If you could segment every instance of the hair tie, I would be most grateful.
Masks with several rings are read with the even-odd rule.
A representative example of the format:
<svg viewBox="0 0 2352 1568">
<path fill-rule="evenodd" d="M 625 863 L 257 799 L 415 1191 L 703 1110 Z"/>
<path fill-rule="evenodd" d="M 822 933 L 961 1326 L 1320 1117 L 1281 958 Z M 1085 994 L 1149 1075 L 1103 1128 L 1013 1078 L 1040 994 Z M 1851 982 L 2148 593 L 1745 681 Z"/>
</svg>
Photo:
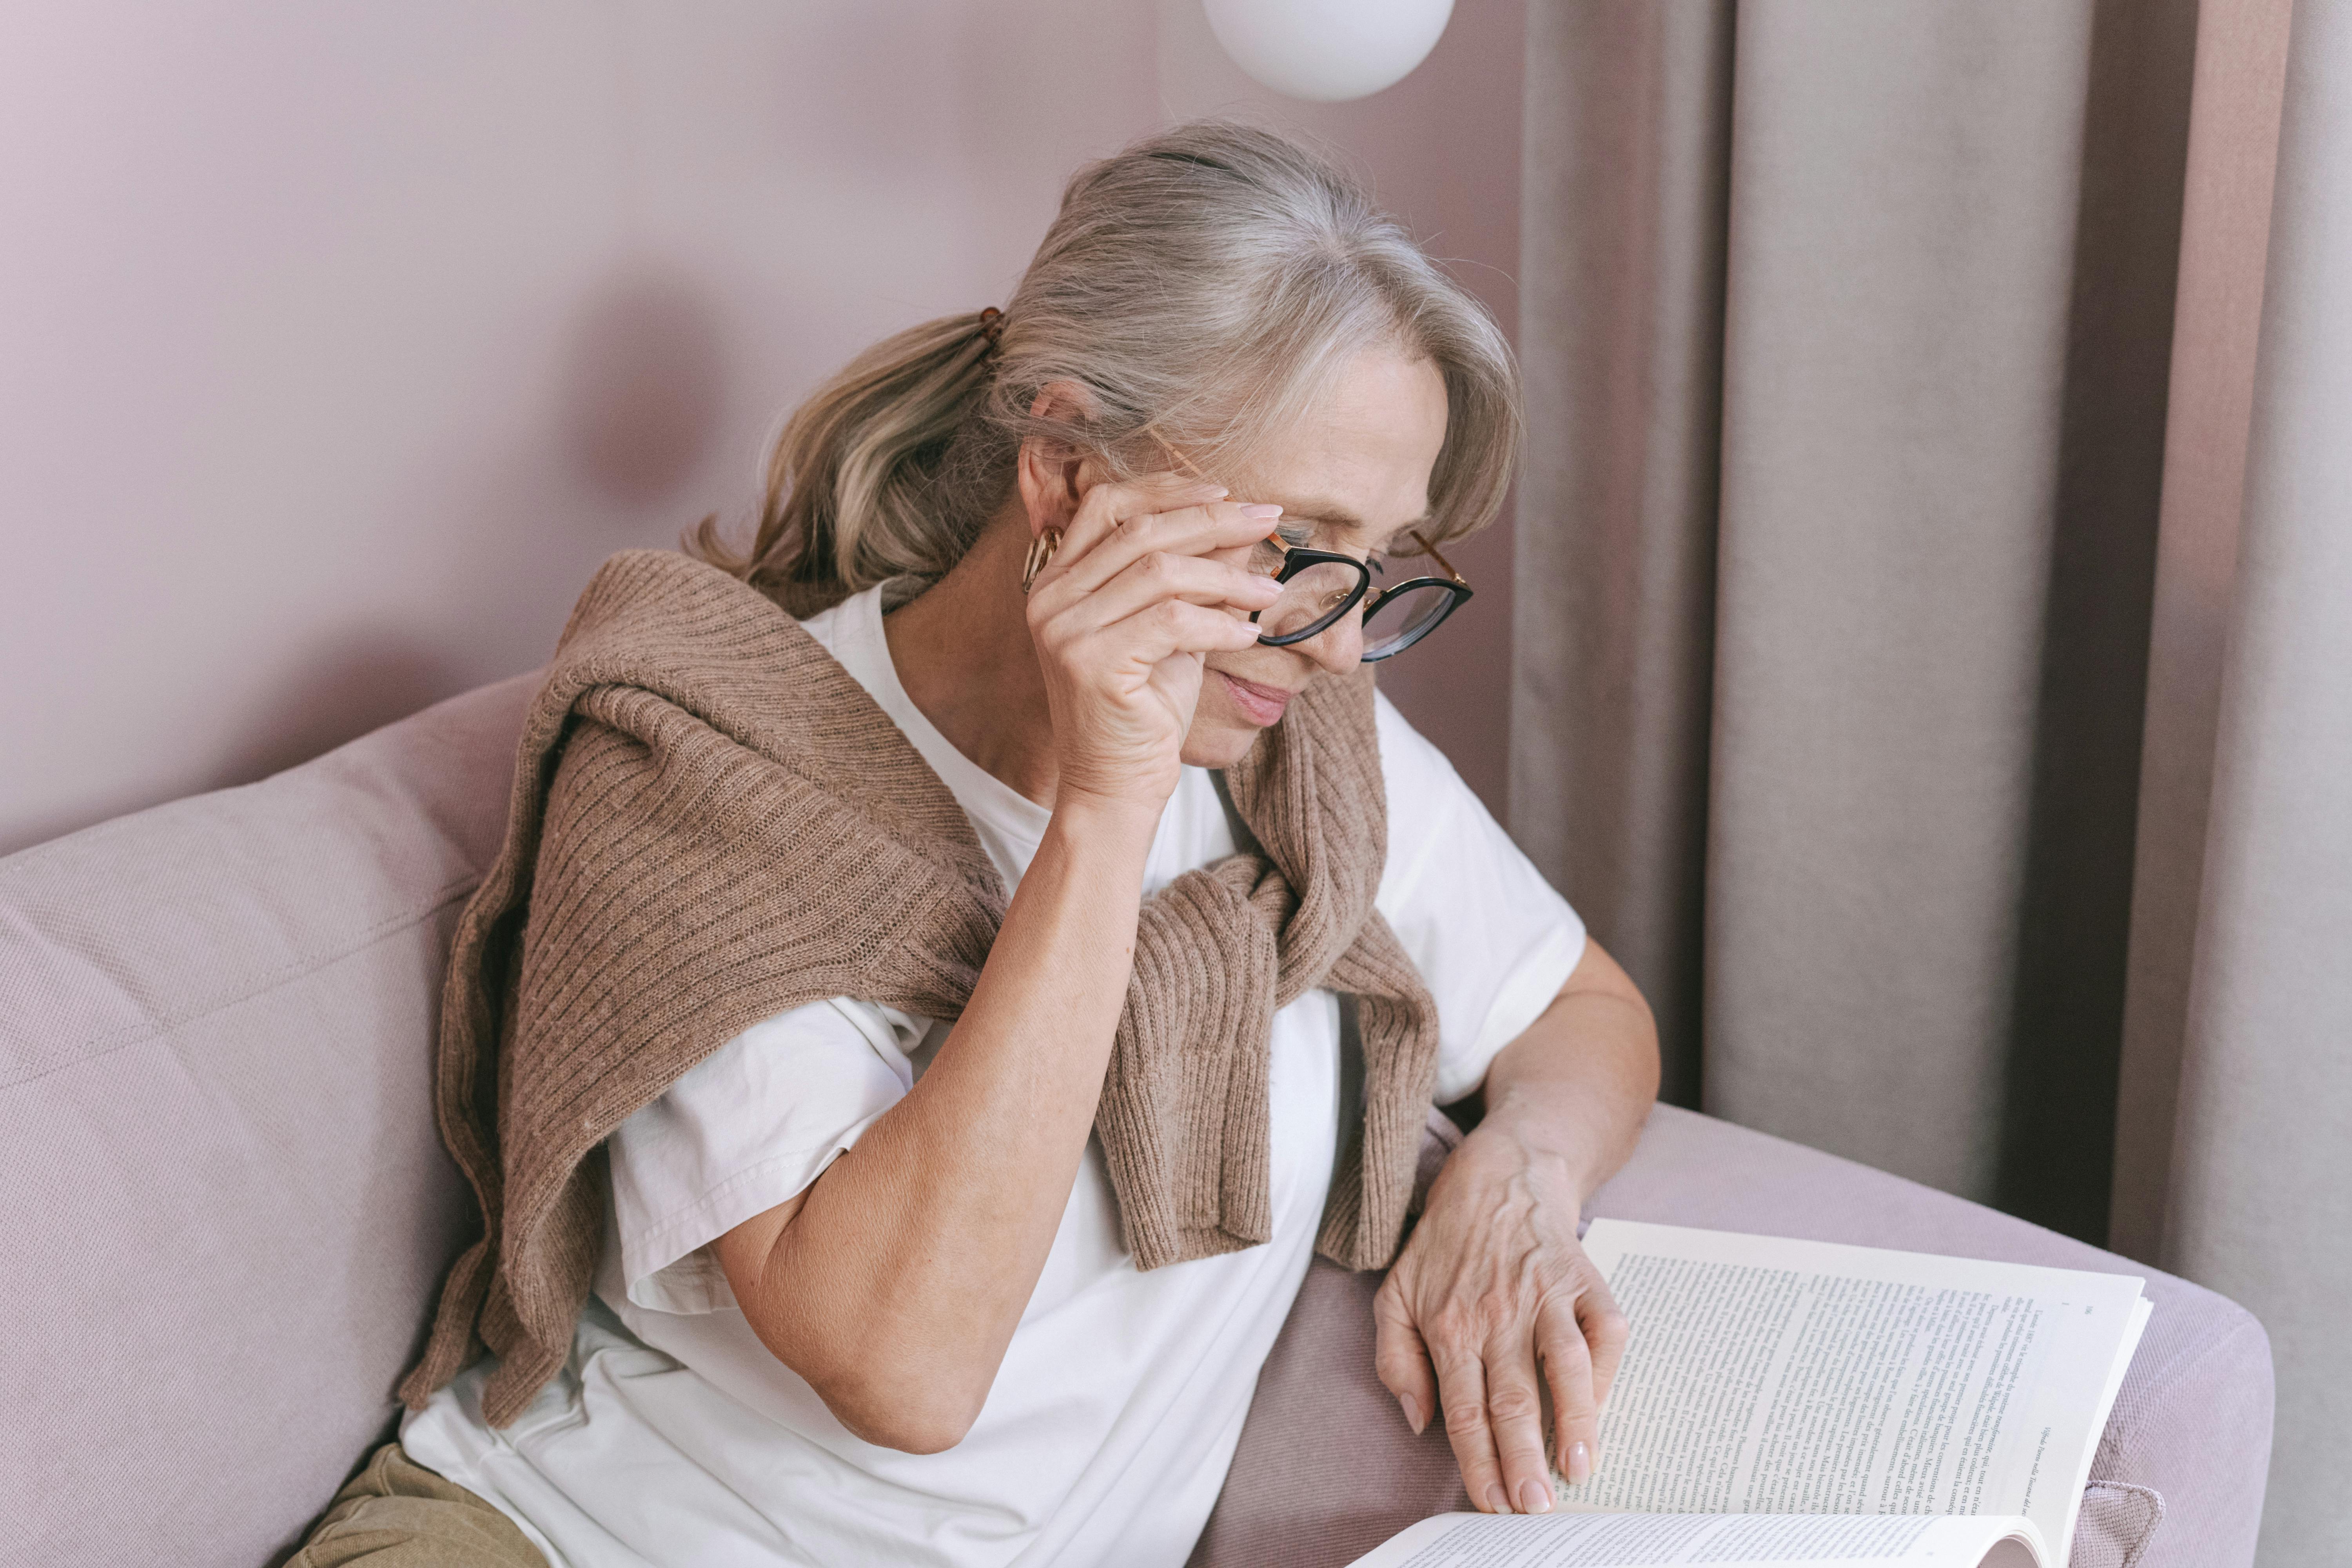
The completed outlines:
<svg viewBox="0 0 2352 1568">
<path fill-rule="evenodd" d="M 1004 312 L 993 306 L 982 309 L 979 316 L 979 331 L 986 339 L 989 352 L 995 352 L 999 347 L 1004 321 Z"/>
</svg>

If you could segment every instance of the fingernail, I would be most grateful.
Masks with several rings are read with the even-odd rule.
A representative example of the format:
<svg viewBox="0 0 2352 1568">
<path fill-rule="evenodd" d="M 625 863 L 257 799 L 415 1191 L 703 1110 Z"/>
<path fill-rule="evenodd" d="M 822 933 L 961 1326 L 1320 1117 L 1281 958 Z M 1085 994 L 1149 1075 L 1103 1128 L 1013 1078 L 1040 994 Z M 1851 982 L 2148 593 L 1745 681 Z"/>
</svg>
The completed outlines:
<svg viewBox="0 0 2352 1568">
<path fill-rule="evenodd" d="M 1505 1490 L 1500 1483 L 1490 1486 L 1486 1498 L 1486 1505 L 1487 1512 L 1498 1514 L 1513 1512 Z"/>
<path fill-rule="evenodd" d="M 1591 1471 L 1591 1455 L 1586 1443 L 1579 1441 L 1570 1445 L 1568 1458 L 1567 1479 L 1572 1486 L 1581 1484 L 1589 1479 Z"/>
<path fill-rule="evenodd" d="M 1530 1479 L 1524 1482 L 1520 1489 L 1522 1513 L 1538 1514 L 1551 1511 L 1552 1502 L 1549 1488 L 1536 1480 Z"/>
<path fill-rule="evenodd" d="M 1418 1400 L 1410 1394 L 1399 1395 L 1402 1410 L 1410 1428 L 1416 1436 L 1422 1435 L 1425 1423 L 1425 1417 L 1423 1413 Z"/>
<path fill-rule="evenodd" d="M 1282 515 L 1283 509 L 1277 505 L 1256 503 L 1244 504 L 1240 510 L 1244 516 L 1254 520 L 1267 521 L 1277 519 Z"/>
</svg>

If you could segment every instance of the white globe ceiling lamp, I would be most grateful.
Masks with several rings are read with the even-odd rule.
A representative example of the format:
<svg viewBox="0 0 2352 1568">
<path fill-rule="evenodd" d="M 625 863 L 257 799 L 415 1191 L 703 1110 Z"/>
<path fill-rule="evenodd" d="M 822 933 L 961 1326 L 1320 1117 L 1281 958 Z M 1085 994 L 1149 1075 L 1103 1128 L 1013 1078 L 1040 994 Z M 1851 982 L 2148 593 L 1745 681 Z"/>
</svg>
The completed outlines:
<svg viewBox="0 0 2352 1568">
<path fill-rule="evenodd" d="M 1202 0 L 1207 17 L 1221 45 L 1241 68 L 1260 83 L 1287 96 L 1312 101 L 1338 101 L 1362 98 L 1400 81 L 1426 58 L 1450 19 L 1453 0 Z"/>
</svg>

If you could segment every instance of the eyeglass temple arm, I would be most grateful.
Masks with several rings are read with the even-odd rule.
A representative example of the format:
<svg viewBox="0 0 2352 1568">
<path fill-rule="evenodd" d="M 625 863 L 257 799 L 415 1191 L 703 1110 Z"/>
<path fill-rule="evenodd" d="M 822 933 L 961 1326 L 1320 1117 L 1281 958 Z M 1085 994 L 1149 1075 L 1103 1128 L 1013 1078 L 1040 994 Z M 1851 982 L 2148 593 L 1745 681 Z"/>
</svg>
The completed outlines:
<svg viewBox="0 0 2352 1568">
<path fill-rule="evenodd" d="M 1424 553 L 1436 563 L 1453 582 L 1467 586 L 1466 580 L 1432 542 L 1418 530 L 1407 530 L 1409 536 L 1415 541 Z"/>
</svg>

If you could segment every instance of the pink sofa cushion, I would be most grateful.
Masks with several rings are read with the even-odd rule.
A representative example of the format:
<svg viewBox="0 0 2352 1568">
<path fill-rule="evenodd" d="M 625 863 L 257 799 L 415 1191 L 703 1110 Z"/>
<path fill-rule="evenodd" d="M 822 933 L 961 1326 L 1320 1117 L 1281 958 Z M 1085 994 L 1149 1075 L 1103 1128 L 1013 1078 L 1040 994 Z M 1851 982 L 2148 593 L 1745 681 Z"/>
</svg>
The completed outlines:
<svg viewBox="0 0 2352 1568">
<path fill-rule="evenodd" d="M 9 1344 L 0 1361 L 1 1559 L 51 1567 L 126 1562 L 253 1568 L 290 1542 L 389 1421 L 392 1384 L 413 1352 L 426 1300 L 467 1224 L 462 1189 L 433 1128 L 426 1086 L 443 954 L 455 914 L 496 849 L 529 677 L 460 697 L 264 783 L 160 806 L 0 859 L 0 1181 L 5 1181 Z"/>
</svg>

